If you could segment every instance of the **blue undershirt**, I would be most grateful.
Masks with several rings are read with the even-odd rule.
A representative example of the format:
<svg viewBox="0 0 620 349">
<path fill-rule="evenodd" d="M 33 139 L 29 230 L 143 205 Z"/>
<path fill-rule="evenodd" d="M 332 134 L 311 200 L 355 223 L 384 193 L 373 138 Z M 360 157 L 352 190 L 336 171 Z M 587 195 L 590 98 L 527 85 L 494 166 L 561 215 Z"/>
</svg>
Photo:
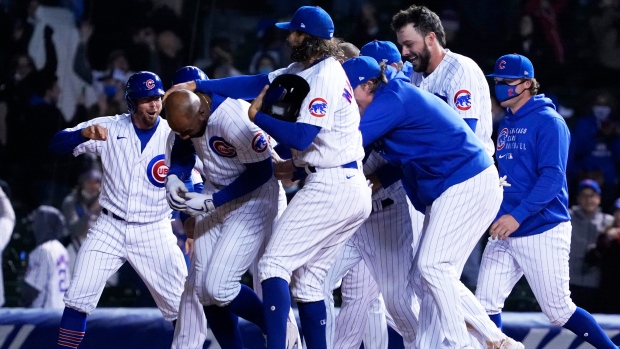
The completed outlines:
<svg viewBox="0 0 620 349">
<path fill-rule="evenodd" d="M 135 124 L 132 123 L 134 127 L 134 129 L 136 133 L 141 142 L 141 152 L 142 152 L 155 132 L 160 122 L 161 118 L 161 117 L 158 116 L 156 123 L 154 126 L 147 130 L 143 130 L 138 128 Z"/>
<path fill-rule="evenodd" d="M 211 94 L 218 94 L 229 98 L 249 100 L 256 98 L 265 86 L 270 84 L 268 74 L 257 74 L 259 75 L 239 76 L 229 77 L 220 79 L 204 80 L 196 80 L 196 92 L 201 92 Z"/>
<path fill-rule="evenodd" d="M 478 120 L 474 118 L 464 118 L 465 123 L 466 122 L 473 132 L 477 131 L 476 130 L 477 122 Z"/>
</svg>

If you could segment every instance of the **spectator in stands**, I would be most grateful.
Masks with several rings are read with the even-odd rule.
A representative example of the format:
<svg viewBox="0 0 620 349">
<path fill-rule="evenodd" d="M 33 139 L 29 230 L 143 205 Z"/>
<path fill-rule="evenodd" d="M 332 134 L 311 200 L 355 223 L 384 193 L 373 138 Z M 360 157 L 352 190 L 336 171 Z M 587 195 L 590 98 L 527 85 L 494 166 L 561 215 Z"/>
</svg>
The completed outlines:
<svg viewBox="0 0 620 349">
<path fill-rule="evenodd" d="M 600 298 L 604 305 L 600 312 L 614 314 L 620 314 L 620 278 L 617 276 L 620 275 L 620 199 L 617 199 L 614 204 L 614 221 L 613 226 L 608 228 L 605 233 L 600 235 L 596 247 L 591 253 L 591 259 L 600 263 L 601 276 L 600 289 Z"/>
<path fill-rule="evenodd" d="M 601 206 L 605 209 L 609 208 L 617 195 L 618 174 L 617 167 L 620 163 L 620 122 L 615 111 L 616 105 L 616 99 L 606 90 L 601 90 L 594 93 L 588 108 L 587 113 L 575 122 L 575 126 L 571 131 L 571 145 L 569 157 L 569 166 L 568 170 L 569 178 L 574 183 L 583 178 L 592 178 L 602 184 L 602 201 Z"/>
<path fill-rule="evenodd" d="M 34 236 L 36 247 L 28 256 L 28 269 L 25 276 L 21 294 L 21 305 L 25 307 L 64 309 L 63 297 L 70 283 L 70 274 L 68 270 L 68 252 L 58 239 L 62 235 L 65 228 L 65 222 L 63 216 L 56 208 L 49 206 L 40 206 L 28 216 L 29 224 Z"/>
<path fill-rule="evenodd" d="M 172 79 L 176 71 L 182 64 L 181 50 L 183 47 L 183 43 L 176 33 L 170 30 L 165 30 L 157 36 L 157 68 L 155 71 L 160 77 L 165 89 L 168 89 L 172 84 Z"/>
<path fill-rule="evenodd" d="M 131 69 L 135 71 L 156 71 L 157 67 L 157 54 L 156 35 L 152 27 L 148 25 L 144 25 L 133 29 L 132 42 L 131 46 L 127 50 L 127 55 Z"/>
<path fill-rule="evenodd" d="M 234 67 L 234 61 L 232 45 L 229 39 L 221 37 L 215 38 L 211 41 L 209 52 L 210 60 L 210 65 L 204 70 L 207 75 L 208 76 L 213 79 L 217 79 L 226 77 L 242 75 L 240 71 Z"/>
<path fill-rule="evenodd" d="M 284 43 L 280 30 L 274 25 L 276 21 L 272 20 L 267 21 L 261 21 L 259 24 L 259 29 L 257 33 L 257 38 L 259 42 L 259 48 L 252 58 L 249 67 L 249 74 L 257 74 L 274 71 L 275 69 L 283 67 L 288 55 L 284 55 L 283 49 L 287 47 Z M 267 71 L 268 66 L 272 66 L 273 70 Z M 260 71 L 261 67 L 264 71 Z"/>
<path fill-rule="evenodd" d="M 615 86 L 620 76 L 620 46 L 620 1 L 616 0 L 599 0 L 597 11 L 590 19 L 590 28 L 595 45 L 594 49 L 596 52 L 596 60 L 599 65 L 595 75 L 599 83 Z"/>
<path fill-rule="evenodd" d="M 591 179 L 585 179 L 579 183 L 577 198 L 578 204 L 570 209 L 572 228 L 572 233 L 569 258 L 570 284 L 571 297 L 576 304 L 590 312 L 599 312 L 601 308 L 600 298 L 598 294 L 601 276 L 598 262 L 587 257 L 590 251 L 596 244 L 599 235 L 614 223 L 614 216 L 602 212 L 600 208 L 601 196 L 601 189 L 597 182 Z"/>
<path fill-rule="evenodd" d="M 2 185 L 0 185 L 0 307 L 2 307 L 5 302 L 4 291 L 4 282 L 1 265 L 2 265 L 2 252 L 9 242 L 15 223 L 15 213 L 8 196 L 3 189 Z M 2 181 L 3 184 L 7 183 Z"/>
</svg>

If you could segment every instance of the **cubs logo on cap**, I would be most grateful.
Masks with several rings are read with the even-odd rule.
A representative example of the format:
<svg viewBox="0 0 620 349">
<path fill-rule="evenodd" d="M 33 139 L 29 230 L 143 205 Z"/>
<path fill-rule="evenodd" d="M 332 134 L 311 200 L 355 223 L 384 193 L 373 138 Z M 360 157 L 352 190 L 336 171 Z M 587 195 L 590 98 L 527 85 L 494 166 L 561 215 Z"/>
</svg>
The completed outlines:
<svg viewBox="0 0 620 349">
<path fill-rule="evenodd" d="M 302 6 L 294 14 L 290 22 L 282 22 L 274 24 L 279 28 L 289 30 L 298 30 L 314 36 L 329 40 L 333 37 L 334 29 L 334 25 L 332 20 L 328 13 L 319 6 Z"/>
<path fill-rule="evenodd" d="M 328 105 L 326 100 L 322 98 L 314 98 L 310 103 L 308 108 L 311 115 L 315 116 L 316 117 L 322 117 L 326 115 L 327 111 Z"/>
<path fill-rule="evenodd" d="M 147 166 L 147 177 L 152 184 L 157 187 L 160 188 L 164 187 L 165 183 L 165 179 L 169 169 L 164 160 L 164 155 L 160 154 L 152 159 Z"/>
<path fill-rule="evenodd" d="M 472 97 L 471 93 L 467 90 L 460 90 L 455 94 L 454 99 L 454 103 L 457 109 L 464 111 L 471 109 L 472 105 L 471 97 Z"/>
<path fill-rule="evenodd" d="M 506 139 L 508 135 L 508 130 L 507 128 L 503 128 L 498 135 L 497 148 L 498 151 L 503 149 L 505 147 Z"/>
<path fill-rule="evenodd" d="M 237 156 L 236 149 L 230 144 L 220 137 L 215 136 L 209 139 L 209 146 L 213 152 L 220 156 L 230 158 Z"/>
<path fill-rule="evenodd" d="M 255 152 L 260 153 L 264 152 L 268 147 L 269 143 L 269 138 L 264 136 L 263 133 L 258 133 L 253 137 L 252 144 L 252 148 Z"/>
<path fill-rule="evenodd" d="M 530 79 L 534 78 L 534 69 L 531 61 L 527 57 L 516 54 L 509 54 L 500 57 L 496 62 L 494 72 L 495 73 L 487 75 L 487 77 L 495 77 L 513 79 L 525 78 Z"/>
<path fill-rule="evenodd" d="M 145 80 L 145 84 L 147 88 L 148 90 L 149 88 L 149 90 L 154 88 L 155 87 L 155 83 L 154 80 L 150 79 L 149 78 L 146 82 Z"/>
</svg>

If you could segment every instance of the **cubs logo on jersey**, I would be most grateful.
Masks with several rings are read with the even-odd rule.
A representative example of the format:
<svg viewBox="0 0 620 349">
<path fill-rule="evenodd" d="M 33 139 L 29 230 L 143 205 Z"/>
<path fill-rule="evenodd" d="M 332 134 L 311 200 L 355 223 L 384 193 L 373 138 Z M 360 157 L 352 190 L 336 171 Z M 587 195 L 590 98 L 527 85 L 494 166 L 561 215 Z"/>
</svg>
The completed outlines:
<svg viewBox="0 0 620 349">
<path fill-rule="evenodd" d="M 471 93 L 467 90 L 460 90 L 455 94 L 454 99 L 454 103 L 457 109 L 462 110 L 460 111 L 465 111 L 470 109 L 472 105 L 471 97 Z"/>
<path fill-rule="evenodd" d="M 265 137 L 263 133 L 257 133 L 254 137 L 252 141 L 252 148 L 255 152 L 260 153 L 264 152 L 268 147 L 269 143 L 269 138 Z"/>
<path fill-rule="evenodd" d="M 310 114 L 316 117 L 324 117 L 327 113 L 327 108 L 328 106 L 327 101 L 322 98 L 315 98 L 310 102 L 309 106 L 309 110 Z"/>
<path fill-rule="evenodd" d="M 236 149 L 230 144 L 220 137 L 215 136 L 209 139 L 209 146 L 213 152 L 220 156 L 230 158 L 237 156 Z"/>
<path fill-rule="evenodd" d="M 149 163 L 147 167 L 147 176 L 150 182 L 155 186 L 159 188 L 163 188 L 165 184 L 165 180 L 168 170 L 168 166 L 165 165 L 165 158 L 164 153 L 153 158 Z"/>
<path fill-rule="evenodd" d="M 500 150 L 504 148 L 506 143 L 506 139 L 508 135 L 508 130 L 507 128 L 503 128 L 500 132 L 498 136 L 497 146 L 497 150 Z"/>
</svg>

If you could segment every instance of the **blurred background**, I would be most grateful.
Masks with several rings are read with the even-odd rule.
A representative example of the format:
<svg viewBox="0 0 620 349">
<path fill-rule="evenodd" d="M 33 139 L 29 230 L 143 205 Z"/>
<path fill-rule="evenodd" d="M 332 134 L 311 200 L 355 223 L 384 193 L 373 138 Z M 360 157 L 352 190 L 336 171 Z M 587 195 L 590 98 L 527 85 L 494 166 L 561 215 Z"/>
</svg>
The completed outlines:
<svg viewBox="0 0 620 349">
<path fill-rule="evenodd" d="M 78 158 L 58 157 L 48 152 L 47 145 L 55 132 L 93 118 L 125 112 L 124 86 L 131 73 L 143 70 L 155 72 L 161 77 L 166 89 L 170 86 L 173 73 L 182 66 L 194 65 L 204 70 L 210 78 L 269 72 L 290 63 L 285 31 L 275 29 L 274 23 L 287 20 L 301 5 L 319 5 L 328 11 L 335 22 L 335 35 L 360 47 L 373 39 L 396 41 L 390 25 L 392 15 L 413 2 L 390 0 L 250 0 L 0 0 L 0 178 L 16 212 L 17 224 L 1 258 L 7 307 L 19 306 L 20 286 L 26 270 L 28 253 L 35 247 L 32 228 L 25 217 L 42 203 L 62 210 L 68 227 L 58 237 L 68 249 L 78 250 L 88 228 L 100 211 L 95 197 L 100 183 L 98 159 L 84 156 Z M 615 250 L 617 233 L 609 229 L 620 226 L 620 219 L 609 218 L 619 209 L 618 173 L 620 161 L 620 132 L 617 100 L 620 96 L 620 0 L 438 0 L 414 2 L 428 7 L 439 15 L 445 28 L 448 48 L 475 60 L 486 74 L 490 73 L 497 58 L 505 53 L 519 53 L 531 58 L 543 93 L 551 97 L 571 129 L 572 139 L 568 175 L 572 205 L 580 209 L 588 205 L 591 212 L 605 214 L 613 223 L 597 225 L 592 215 L 585 217 L 585 229 L 596 228 L 593 237 L 583 239 L 576 254 L 583 260 L 576 268 L 599 275 L 583 287 L 597 287 L 607 275 L 618 275 L 620 252 Z M 125 266 L 106 288 L 99 306 L 141 306 L 153 304 L 145 287 L 129 267 Z M 506 305 L 506 310 L 539 310 L 526 284 L 521 282 Z M 495 102 L 493 110 L 494 122 L 499 123 L 505 112 Z M 595 180 L 597 188 L 578 185 L 585 179 Z M 175 227 L 181 247 L 184 240 L 182 226 Z"/>
</svg>

